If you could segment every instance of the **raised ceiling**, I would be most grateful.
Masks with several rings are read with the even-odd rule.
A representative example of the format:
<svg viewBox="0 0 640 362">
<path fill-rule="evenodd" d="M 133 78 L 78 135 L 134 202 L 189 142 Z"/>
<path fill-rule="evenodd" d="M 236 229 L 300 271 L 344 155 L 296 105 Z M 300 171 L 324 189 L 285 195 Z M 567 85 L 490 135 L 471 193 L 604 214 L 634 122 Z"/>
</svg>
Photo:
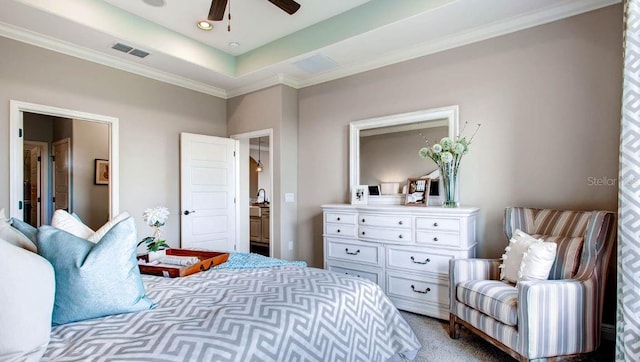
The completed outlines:
<svg viewBox="0 0 640 362">
<path fill-rule="evenodd" d="M 276 84 L 286 84 L 295 88 L 301 88 L 553 21 L 620 2 L 619 0 L 297 0 L 302 8 L 290 16 L 266 0 L 230 0 L 231 17 L 231 32 L 227 31 L 228 20 L 214 22 L 214 29 L 206 32 L 196 28 L 195 22 L 207 16 L 211 2 L 206 0 L 4 0 L 0 4 L 0 35 L 224 98 L 235 96 Z M 116 43 L 123 43 L 151 54 L 141 59 L 111 48 Z M 230 42 L 240 43 L 239 47 L 229 47 Z"/>
</svg>

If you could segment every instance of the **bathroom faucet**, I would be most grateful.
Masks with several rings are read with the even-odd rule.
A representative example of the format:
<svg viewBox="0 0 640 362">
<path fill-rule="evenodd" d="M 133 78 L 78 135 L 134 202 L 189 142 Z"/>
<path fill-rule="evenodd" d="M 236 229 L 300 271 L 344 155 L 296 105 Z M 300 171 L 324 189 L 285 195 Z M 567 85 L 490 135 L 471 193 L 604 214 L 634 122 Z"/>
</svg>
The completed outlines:
<svg viewBox="0 0 640 362">
<path fill-rule="evenodd" d="M 264 188 L 260 188 L 257 193 L 256 195 L 257 199 L 257 201 L 260 200 L 260 194 L 262 191 L 263 196 L 262 203 L 266 203 L 268 202 L 266 198 L 266 192 Z"/>
</svg>

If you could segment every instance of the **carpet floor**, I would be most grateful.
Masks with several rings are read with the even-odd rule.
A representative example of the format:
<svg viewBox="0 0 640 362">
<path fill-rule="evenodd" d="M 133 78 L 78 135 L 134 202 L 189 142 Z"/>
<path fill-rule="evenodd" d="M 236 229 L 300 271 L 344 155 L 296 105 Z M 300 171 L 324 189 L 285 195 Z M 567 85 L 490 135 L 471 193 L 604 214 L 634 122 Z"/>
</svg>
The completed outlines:
<svg viewBox="0 0 640 362">
<path fill-rule="evenodd" d="M 477 361 L 486 361 L 499 362 L 516 360 L 489 343 L 465 329 L 461 327 L 459 339 L 453 339 L 449 338 L 448 322 L 424 316 L 402 311 L 402 315 L 412 328 L 422 346 L 414 361 L 419 362 L 427 362 L 434 361 L 443 362 L 454 361 L 458 362 Z M 614 355 L 615 345 L 609 341 L 602 341 L 601 347 L 589 361 L 614 361 Z"/>
</svg>

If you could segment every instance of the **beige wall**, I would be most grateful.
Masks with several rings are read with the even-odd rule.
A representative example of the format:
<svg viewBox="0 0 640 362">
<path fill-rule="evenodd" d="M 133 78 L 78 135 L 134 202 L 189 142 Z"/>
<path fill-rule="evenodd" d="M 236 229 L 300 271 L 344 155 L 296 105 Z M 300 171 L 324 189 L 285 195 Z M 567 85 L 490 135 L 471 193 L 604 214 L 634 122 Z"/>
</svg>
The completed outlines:
<svg viewBox="0 0 640 362">
<path fill-rule="evenodd" d="M 169 207 L 171 214 L 164 231 L 170 246 L 178 247 L 179 236 L 179 132 L 188 132 L 220 136 L 227 136 L 225 100 L 163 83 L 3 38 L 0 39 L 0 114 L 5 116 L 0 118 L 0 170 L 9 170 L 9 103 L 11 99 L 115 117 L 119 118 L 120 130 L 120 210 L 129 212 L 137 221 L 138 233 L 140 237 L 151 234 L 152 230 L 143 223 L 142 214 L 144 208 L 162 205 Z M 9 172 L 1 172 L 0 177 L 0 208 L 9 208 Z"/>
<path fill-rule="evenodd" d="M 506 242 L 502 229 L 503 208 L 511 205 L 571 209 L 617 209 L 617 188 L 610 186 L 591 186 L 590 177 L 616 179 L 618 170 L 618 154 L 622 56 L 621 41 L 622 7 L 617 5 L 553 23 L 342 79 L 299 90 L 299 243 L 298 257 L 316 266 L 322 266 L 322 218 L 320 204 L 348 201 L 348 126 L 351 121 L 456 104 L 460 107 L 460 121 L 481 122 L 482 126 L 463 162 L 460 183 L 460 199 L 464 205 L 479 205 L 478 255 L 482 257 L 500 257 Z M 422 146 L 416 143 L 415 152 Z"/>
</svg>

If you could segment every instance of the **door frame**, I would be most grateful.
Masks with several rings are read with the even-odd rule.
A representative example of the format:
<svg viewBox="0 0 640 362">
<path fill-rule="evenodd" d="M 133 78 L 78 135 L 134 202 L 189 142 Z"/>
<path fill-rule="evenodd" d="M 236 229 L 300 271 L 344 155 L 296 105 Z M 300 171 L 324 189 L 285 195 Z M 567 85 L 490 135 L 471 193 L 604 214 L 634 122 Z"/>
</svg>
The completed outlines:
<svg viewBox="0 0 640 362">
<path fill-rule="evenodd" d="M 23 221 L 22 213 L 24 201 L 22 188 L 23 180 L 23 165 L 22 161 L 23 149 L 23 113 L 25 112 L 86 121 L 104 123 L 109 126 L 109 151 L 110 169 L 109 196 L 109 218 L 113 217 L 119 213 L 119 119 L 114 117 L 37 104 L 14 100 L 10 100 L 9 129 L 10 162 L 9 169 L 10 175 L 9 216 Z"/>
<path fill-rule="evenodd" d="M 41 149 L 40 176 L 40 185 L 38 185 L 40 193 L 40 198 L 41 200 L 39 208 L 40 218 L 40 224 L 48 223 L 50 219 L 49 196 L 49 164 L 49 143 L 38 141 L 23 141 L 23 149 L 25 144 L 37 146 Z"/>
<path fill-rule="evenodd" d="M 56 146 L 60 144 L 66 144 L 67 150 L 67 164 L 68 166 L 66 174 L 67 180 L 66 184 L 67 190 L 67 210 L 70 214 L 74 212 L 73 203 L 73 183 L 72 172 L 73 166 L 72 143 L 71 138 L 66 137 L 52 143 L 52 156 L 59 158 L 59 155 L 56 154 Z M 58 209 L 57 203 L 59 203 L 57 196 L 56 172 L 59 164 L 58 160 L 54 159 L 52 170 L 52 197 L 57 201 L 53 201 L 54 209 Z"/>
<path fill-rule="evenodd" d="M 249 140 L 254 138 L 265 137 L 269 137 L 269 166 L 270 190 L 269 190 L 271 208 L 269 222 L 269 252 L 270 256 L 274 256 L 274 221 L 279 210 L 279 206 L 273 192 L 274 187 L 273 132 L 273 128 L 270 128 L 243 133 L 231 135 L 230 138 L 239 140 L 239 152 L 238 163 L 242 157 L 249 157 Z M 249 184 L 249 176 L 247 171 L 243 168 L 239 167 L 237 183 L 238 187 L 238 205 L 249 205 L 250 201 L 248 196 Z M 237 207 L 236 213 L 238 229 L 238 237 L 249 240 L 249 218 L 249 207 Z"/>
</svg>

